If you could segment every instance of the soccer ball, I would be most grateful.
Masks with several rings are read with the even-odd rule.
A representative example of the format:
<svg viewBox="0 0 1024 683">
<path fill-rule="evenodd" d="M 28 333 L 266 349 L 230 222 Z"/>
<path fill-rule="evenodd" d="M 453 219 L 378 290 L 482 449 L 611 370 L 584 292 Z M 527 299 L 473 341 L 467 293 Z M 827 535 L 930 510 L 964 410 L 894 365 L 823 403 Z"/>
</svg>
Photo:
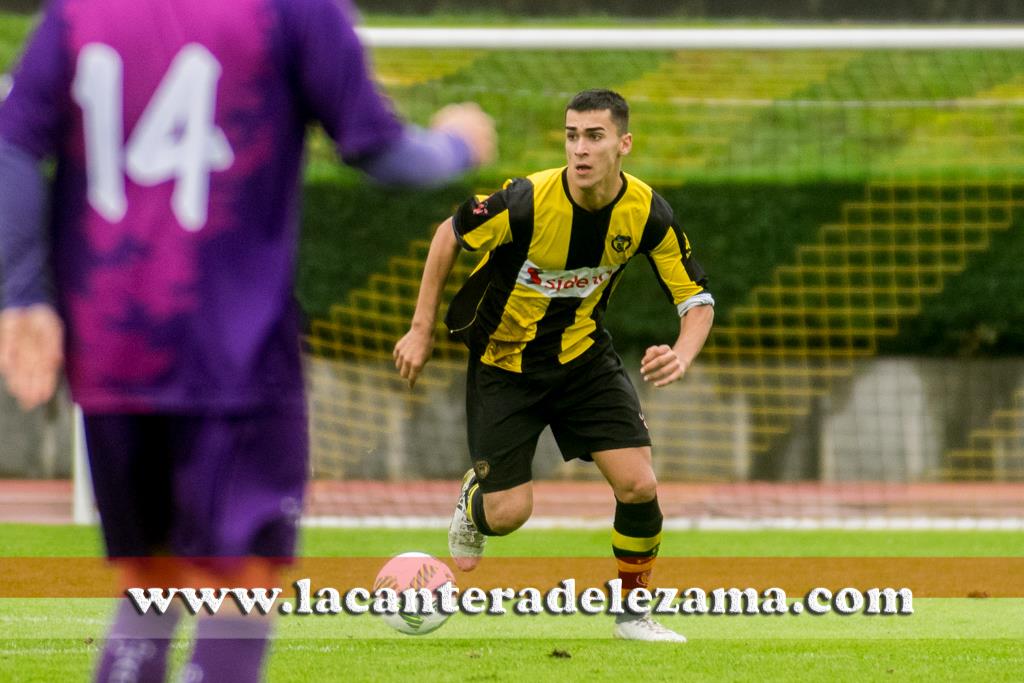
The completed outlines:
<svg viewBox="0 0 1024 683">
<path fill-rule="evenodd" d="M 403 609 L 394 614 L 384 613 L 380 615 L 384 622 L 401 633 L 412 635 L 422 635 L 434 631 L 444 624 L 450 615 L 440 610 L 440 598 L 436 590 L 448 583 L 454 584 L 454 577 L 447 565 L 430 555 L 422 552 L 406 552 L 392 558 L 381 569 L 374 583 L 374 593 L 383 588 L 390 588 L 399 595 L 401 607 L 405 607 L 405 602 L 401 599 L 403 591 L 425 589 L 432 592 L 432 612 L 428 612 L 421 607 L 419 611 L 409 613 Z"/>
</svg>

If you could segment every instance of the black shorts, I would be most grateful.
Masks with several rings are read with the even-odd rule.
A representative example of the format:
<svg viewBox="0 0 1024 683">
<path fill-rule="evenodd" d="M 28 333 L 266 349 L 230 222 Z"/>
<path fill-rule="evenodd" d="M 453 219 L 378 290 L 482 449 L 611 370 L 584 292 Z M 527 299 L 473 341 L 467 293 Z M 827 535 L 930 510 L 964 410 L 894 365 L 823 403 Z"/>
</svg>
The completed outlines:
<svg viewBox="0 0 1024 683">
<path fill-rule="evenodd" d="M 549 425 L 564 459 L 590 459 L 593 452 L 651 445 L 650 436 L 635 389 L 615 351 L 608 346 L 593 357 L 578 364 L 529 374 L 514 373 L 481 363 L 477 357 L 470 357 L 467 375 L 467 408 L 469 451 L 482 490 L 486 492 L 505 490 L 532 480 L 532 462 L 540 434 Z"/>
</svg>

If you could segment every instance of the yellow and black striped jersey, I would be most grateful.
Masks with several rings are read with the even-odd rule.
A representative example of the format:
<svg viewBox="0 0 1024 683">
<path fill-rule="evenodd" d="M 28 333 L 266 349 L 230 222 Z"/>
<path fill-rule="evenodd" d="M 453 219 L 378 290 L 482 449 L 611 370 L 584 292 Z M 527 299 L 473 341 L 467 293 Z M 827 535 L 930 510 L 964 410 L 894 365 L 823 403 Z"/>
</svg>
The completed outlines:
<svg viewBox="0 0 1024 683">
<path fill-rule="evenodd" d="M 595 213 L 578 206 L 571 198 L 564 166 L 506 182 L 502 190 L 488 197 L 476 196 L 464 203 L 453 216 L 454 234 L 463 248 L 487 253 L 450 305 L 446 322 L 486 364 L 522 374 L 564 365 L 606 345 L 611 339 L 601 324 L 610 297 L 627 262 L 636 254 L 646 254 L 662 287 L 682 316 L 691 305 L 713 304 L 702 269 L 692 257 L 689 242 L 677 224 L 670 205 L 642 181 L 624 172 L 621 193 L 608 205 Z"/>
</svg>

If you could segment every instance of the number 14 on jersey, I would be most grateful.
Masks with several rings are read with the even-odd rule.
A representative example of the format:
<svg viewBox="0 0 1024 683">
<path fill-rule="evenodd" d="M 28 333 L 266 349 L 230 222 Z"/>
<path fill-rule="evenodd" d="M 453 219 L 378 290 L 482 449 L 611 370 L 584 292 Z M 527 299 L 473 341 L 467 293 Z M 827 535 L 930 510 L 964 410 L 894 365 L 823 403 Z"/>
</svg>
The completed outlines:
<svg viewBox="0 0 1024 683">
<path fill-rule="evenodd" d="M 214 122 L 217 86 L 222 70 L 220 63 L 204 46 L 195 43 L 184 46 L 176 56 L 125 144 L 123 62 L 119 54 L 107 44 L 92 43 L 83 47 L 78 57 L 72 95 L 83 111 L 89 203 L 99 214 L 112 223 L 122 221 L 127 211 L 126 178 L 141 186 L 153 186 L 169 181 L 174 181 L 171 208 L 178 222 L 185 230 L 199 231 L 207 221 L 211 172 L 228 170 L 234 161 L 233 151 L 224 133 Z"/>
</svg>

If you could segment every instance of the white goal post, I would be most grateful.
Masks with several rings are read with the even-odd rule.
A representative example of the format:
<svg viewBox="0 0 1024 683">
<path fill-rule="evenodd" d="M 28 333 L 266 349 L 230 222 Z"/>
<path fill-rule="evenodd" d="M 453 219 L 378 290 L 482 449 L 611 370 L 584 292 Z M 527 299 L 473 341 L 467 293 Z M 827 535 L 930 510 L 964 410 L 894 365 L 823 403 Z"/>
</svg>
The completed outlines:
<svg viewBox="0 0 1024 683">
<path fill-rule="evenodd" d="M 1024 47 L 1024 28 L 993 27 L 989 28 L 840 28 L 696 29 L 530 28 L 402 28 L 362 27 L 356 31 L 365 43 L 376 48 L 422 48 L 538 50 L 626 50 L 749 49 L 772 50 L 813 49 L 825 50 L 856 49 L 1008 49 Z"/>
</svg>

